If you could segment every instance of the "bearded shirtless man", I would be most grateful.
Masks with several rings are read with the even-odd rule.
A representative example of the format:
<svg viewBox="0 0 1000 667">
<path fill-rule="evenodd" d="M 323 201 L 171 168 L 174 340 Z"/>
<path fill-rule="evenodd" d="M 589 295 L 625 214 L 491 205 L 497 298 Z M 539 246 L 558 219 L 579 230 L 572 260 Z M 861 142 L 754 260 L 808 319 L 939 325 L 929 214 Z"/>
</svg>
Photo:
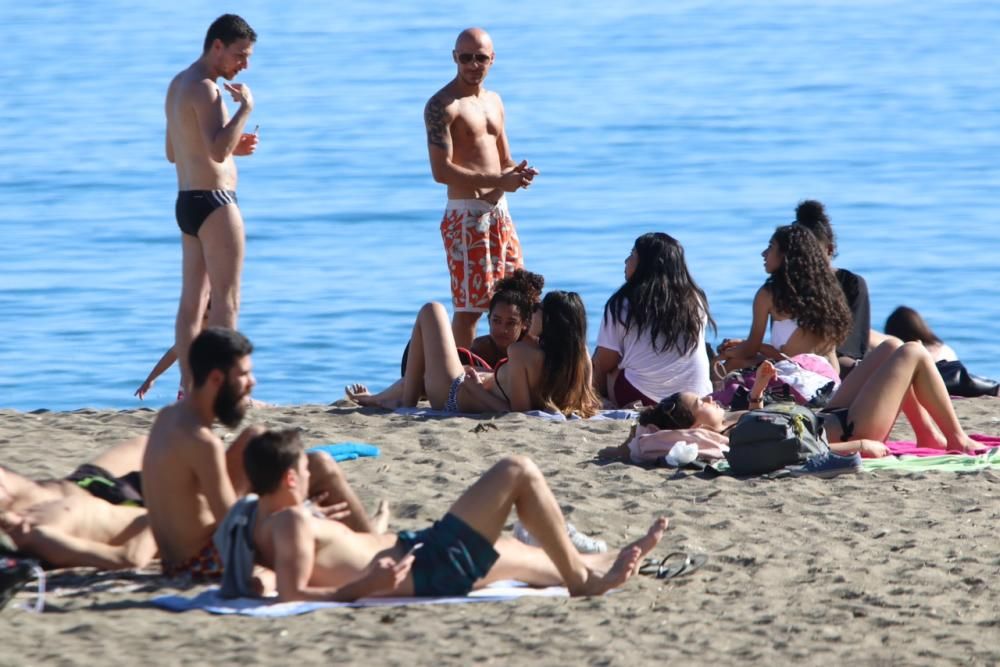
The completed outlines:
<svg viewBox="0 0 1000 667">
<path fill-rule="evenodd" d="M 194 577 L 213 578 L 221 575 L 222 565 L 211 538 L 218 524 L 247 487 L 242 458 L 247 441 L 264 429 L 257 427 L 246 428 L 228 449 L 211 430 L 216 419 L 228 427 L 238 427 L 248 408 L 254 382 L 251 359 L 252 345 L 242 334 L 230 329 L 210 327 L 201 332 L 190 347 L 189 360 L 192 376 L 192 389 L 182 400 L 161 410 L 154 421 L 142 463 L 143 494 L 164 570 L 168 575 L 189 574 Z M 357 531 L 369 532 L 374 529 L 361 503 L 347 484 L 336 463 L 327 454 L 309 454 L 310 471 L 315 478 L 309 497 L 334 503 L 324 507 L 327 515 L 342 518 Z"/>
<path fill-rule="evenodd" d="M 220 76 L 228 82 L 248 66 L 257 35 L 240 16 L 226 14 L 214 21 L 207 32 L 202 56 L 170 82 L 166 98 L 166 157 L 176 168 L 179 190 L 175 208 L 176 220 L 181 232 L 183 264 L 182 289 L 175 327 L 175 348 L 180 364 L 182 390 L 187 390 L 190 382 L 190 370 L 187 364 L 187 349 L 200 329 L 210 294 L 212 306 L 206 325 L 236 328 L 240 299 L 240 283 L 245 243 L 244 226 L 236 198 L 237 172 L 233 156 L 250 156 L 257 147 L 257 134 L 243 132 L 253 107 L 253 98 L 248 85 L 241 83 L 224 83 L 224 88 L 240 106 L 231 119 L 216 81 Z"/>
<path fill-rule="evenodd" d="M 566 585 L 571 595 L 598 595 L 623 584 L 634 574 L 642 557 L 658 544 L 668 524 L 665 518 L 656 519 L 645 535 L 615 554 L 580 555 L 569 539 L 560 507 L 537 466 L 527 457 L 509 456 L 492 467 L 457 500 L 442 519 L 426 530 L 377 535 L 360 534 L 339 523 L 316 517 L 302 506 L 309 486 L 309 471 L 297 430 L 269 431 L 250 440 L 245 452 L 246 471 L 252 487 L 259 497 L 248 496 L 232 509 L 215 541 L 234 565 L 227 564 L 227 578 L 237 571 L 245 573 L 240 581 L 228 581 L 229 595 L 246 596 L 255 592 L 249 575 L 253 560 L 274 570 L 279 600 L 350 601 L 373 595 L 422 596 L 462 595 L 496 580 L 515 579 L 537 586 Z M 512 508 L 542 548 L 530 546 L 501 534 Z"/>
<path fill-rule="evenodd" d="M 518 163 L 512 158 L 504 124 L 504 108 L 499 95 L 482 87 L 495 58 L 491 37 L 481 28 L 470 28 L 459 34 L 452 56 L 458 68 L 455 78 L 430 98 L 424 112 L 431 169 L 435 181 L 447 185 L 448 201 L 441 227 L 450 275 L 454 310 L 452 327 L 456 345 L 467 348 L 471 346 L 479 317 L 487 310 L 495 282 L 523 266 L 520 244 L 507 207 L 505 193 L 528 187 L 538 172 L 524 161 Z"/>
</svg>

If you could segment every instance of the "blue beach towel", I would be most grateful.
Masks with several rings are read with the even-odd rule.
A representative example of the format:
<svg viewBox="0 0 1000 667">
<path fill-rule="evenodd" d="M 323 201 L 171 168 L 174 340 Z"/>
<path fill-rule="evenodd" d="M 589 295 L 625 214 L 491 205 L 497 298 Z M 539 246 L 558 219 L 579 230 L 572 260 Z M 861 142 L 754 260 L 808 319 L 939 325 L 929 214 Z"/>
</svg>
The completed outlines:
<svg viewBox="0 0 1000 667">
<path fill-rule="evenodd" d="M 380 450 L 377 446 L 365 443 L 351 442 L 341 442 L 343 443 L 326 444 L 315 446 L 308 449 L 307 452 L 324 452 L 330 455 L 334 460 L 338 462 L 357 459 L 363 457 L 375 457 L 380 455 Z"/>
</svg>

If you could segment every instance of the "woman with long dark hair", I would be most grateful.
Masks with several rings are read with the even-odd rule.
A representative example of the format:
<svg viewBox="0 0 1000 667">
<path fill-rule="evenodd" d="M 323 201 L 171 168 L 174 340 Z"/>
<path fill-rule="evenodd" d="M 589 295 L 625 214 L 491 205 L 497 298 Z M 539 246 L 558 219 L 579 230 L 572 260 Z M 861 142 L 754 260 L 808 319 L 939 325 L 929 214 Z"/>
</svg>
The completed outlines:
<svg viewBox="0 0 1000 667">
<path fill-rule="evenodd" d="M 389 408 L 414 405 L 425 396 L 434 409 L 458 413 L 472 413 L 543 410 L 588 417 L 597 413 L 599 403 L 591 388 L 591 369 L 586 346 L 586 312 L 582 301 L 576 292 L 552 291 L 545 295 L 532 317 L 530 336 L 508 347 L 508 361 L 491 373 L 480 373 L 461 364 L 445 308 L 440 303 L 429 303 L 421 308 L 414 326 L 404 377 L 379 394 L 370 394 L 364 385 L 352 385 L 346 388 L 348 397 L 361 404 Z"/>
<path fill-rule="evenodd" d="M 844 293 L 830 268 L 826 253 L 812 232 L 800 225 L 787 225 L 777 228 L 763 254 L 765 271 L 770 275 L 754 297 L 752 323 L 749 335 L 745 340 L 724 342 L 720 349 L 720 360 L 728 370 L 755 365 L 764 359 L 777 359 L 803 354 L 813 354 L 824 358 L 834 371 L 840 371 L 836 351 L 837 345 L 847 337 L 852 327 L 852 318 L 846 302 Z M 770 321 L 770 345 L 762 342 Z"/>
<path fill-rule="evenodd" d="M 690 275 L 680 243 L 666 233 L 647 233 L 637 238 L 625 264 L 625 283 L 607 300 L 593 358 L 595 390 L 617 407 L 633 404 L 653 405 L 663 397 L 678 391 L 692 391 L 701 395 L 710 392 L 709 361 L 705 351 L 705 329 L 708 324 L 715 325 L 710 315 L 706 296 Z"/>
</svg>

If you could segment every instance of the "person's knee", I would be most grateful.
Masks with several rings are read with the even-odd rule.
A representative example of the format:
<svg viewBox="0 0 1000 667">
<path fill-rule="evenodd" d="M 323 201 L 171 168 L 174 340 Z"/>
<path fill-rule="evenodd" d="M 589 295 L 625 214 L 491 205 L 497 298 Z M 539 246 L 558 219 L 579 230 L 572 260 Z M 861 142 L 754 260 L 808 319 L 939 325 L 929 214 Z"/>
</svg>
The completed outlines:
<svg viewBox="0 0 1000 667">
<path fill-rule="evenodd" d="M 902 344 L 897 352 L 897 353 L 906 355 L 908 357 L 917 358 L 930 356 L 924 345 L 922 343 L 915 341 L 911 341 Z"/>
<path fill-rule="evenodd" d="M 496 466 L 501 470 L 512 477 L 519 479 L 538 478 L 542 476 L 541 472 L 533 460 L 526 456 L 522 455 L 509 455 L 500 461 Z"/>
<path fill-rule="evenodd" d="M 443 304 L 436 302 L 427 302 L 420 309 L 418 316 L 422 318 L 435 317 L 442 317 L 447 321 L 447 312 Z"/>
<path fill-rule="evenodd" d="M 307 452 L 307 460 L 310 477 L 318 482 L 325 482 L 333 485 L 337 485 L 343 483 L 345 479 L 342 469 L 328 453 L 320 451 L 318 452 Z"/>
</svg>

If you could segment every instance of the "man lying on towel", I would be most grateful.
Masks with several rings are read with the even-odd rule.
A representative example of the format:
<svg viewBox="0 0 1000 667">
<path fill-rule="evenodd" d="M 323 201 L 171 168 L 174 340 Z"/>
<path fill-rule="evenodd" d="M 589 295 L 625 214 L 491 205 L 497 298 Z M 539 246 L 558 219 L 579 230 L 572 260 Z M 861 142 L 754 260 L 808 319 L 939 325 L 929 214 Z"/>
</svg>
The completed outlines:
<svg viewBox="0 0 1000 667">
<path fill-rule="evenodd" d="M 250 427 L 243 431 L 228 449 L 211 430 L 216 419 L 228 427 L 237 427 L 247 411 L 255 380 L 252 373 L 250 341 L 237 331 L 214 327 L 205 329 L 195 338 L 189 349 L 189 366 L 192 376 L 192 389 L 178 402 L 162 409 L 155 419 L 142 463 L 142 473 L 145 501 L 153 534 L 159 549 L 164 573 L 172 576 L 186 574 L 196 578 L 216 578 L 221 575 L 222 564 L 212 543 L 213 532 L 239 496 L 247 490 L 242 464 L 242 451 L 251 437 L 264 430 L 259 427 Z M 342 512 L 353 529 L 370 532 L 374 527 L 337 465 L 328 454 L 310 454 L 308 462 L 313 481 L 309 492 L 332 513 Z"/>
<path fill-rule="evenodd" d="M 393 534 L 362 534 L 339 522 L 315 516 L 304 505 L 310 484 L 309 468 L 297 430 L 270 431 L 251 439 L 244 452 L 245 471 L 255 496 L 244 498 L 233 508 L 215 537 L 226 566 L 222 595 L 249 596 L 254 592 L 250 574 L 254 562 L 274 570 L 279 601 L 350 601 L 369 596 L 457 596 L 498 580 L 519 580 L 535 586 L 566 585 L 571 595 L 599 595 L 626 582 L 633 574 L 643 556 L 658 544 L 668 523 L 665 518 L 656 519 L 646 534 L 616 554 L 579 554 L 570 541 L 559 505 L 534 462 L 516 455 L 498 462 L 458 499 L 443 518 L 424 530 Z M 530 546 L 500 535 L 512 507 L 542 548 Z"/>
<path fill-rule="evenodd" d="M 65 479 L 35 481 L 0 467 L 0 529 L 8 534 L 18 551 L 43 561 L 45 565 L 53 567 L 95 567 L 101 569 L 113 569 L 143 567 L 155 556 L 156 548 L 142 504 L 141 485 L 138 470 L 147 439 L 143 436 L 116 445 L 91 462 L 81 465 Z"/>
</svg>

